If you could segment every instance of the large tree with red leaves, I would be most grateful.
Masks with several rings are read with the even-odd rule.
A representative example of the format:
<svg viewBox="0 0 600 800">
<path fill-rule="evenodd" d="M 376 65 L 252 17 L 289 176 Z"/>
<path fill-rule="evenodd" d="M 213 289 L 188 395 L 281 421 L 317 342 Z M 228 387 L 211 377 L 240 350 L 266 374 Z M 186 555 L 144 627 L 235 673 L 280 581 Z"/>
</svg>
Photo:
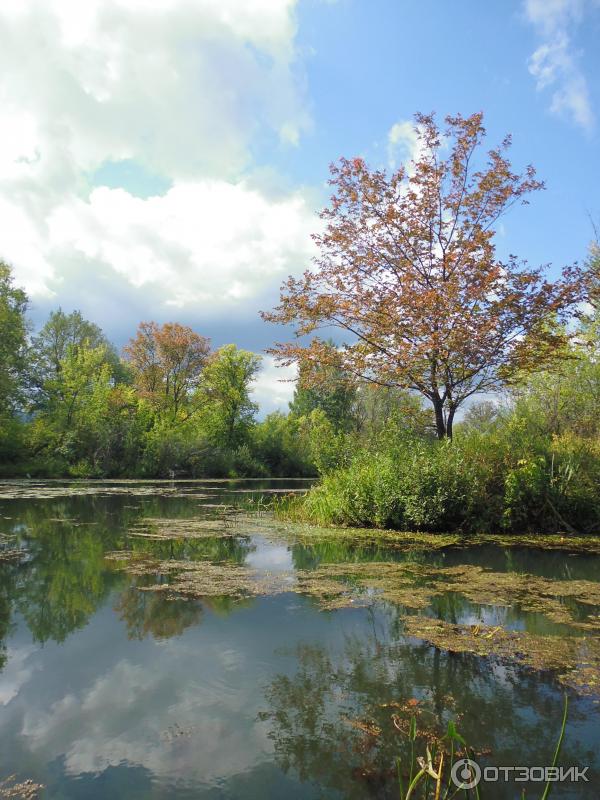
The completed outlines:
<svg viewBox="0 0 600 800">
<path fill-rule="evenodd" d="M 136 335 L 124 349 L 124 354 L 133 371 L 135 385 L 141 396 L 145 397 L 158 409 L 177 415 L 185 411 L 191 396 L 198 387 L 203 369 L 207 362 L 210 350 L 210 344 L 208 339 L 194 332 L 191 328 L 175 323 L 166 323 L 160 327 L 152 321 L 140 323 Z"/>
<path fill-rule="evenodd" d="M 391 173 L 370 169 L 362 159 L 342 160 L 331 168 L 332 202 L 320 215 L 325 222 L 324 232 L 314 236 L 319 252 L 313 267 L 299 279 L 289 278 L 282 288 L 280 306 L 262 316 L 273 322 L 295 324 L 296 341 L 273 349 L 283 363 L 306 362 L 333 364 L 363 381 L 416 390 L 433 405 L 438 438 L 451 437 L 455 412 L 473 394 L 496 389 L 520 375 L 549 365 L 564 352 L 565 336 L 560 324 L 579 297 L 579 273 L 567 267 L 556 281 L 548 279 L 544 268 L 531 268 L 512 255 L 503 261 L 497 255 L 494 236 L 499 218 L 514 205 L 527 202 L 527 195 L 544 187 L 530 165 L 521 175 L 514 172 L 506 155 L 512 140 L 507 136 L 498 147 L 482 154 L 485 131 L 481 114 L 448 117 L 442 131 L 431 114 L 415 116 L 417 143 L 415 160 Z M 334 349 L 316 335 L 307 346 L 306 337 L 327 326 L 343 331 L 343 343 Z"/>
</svg>

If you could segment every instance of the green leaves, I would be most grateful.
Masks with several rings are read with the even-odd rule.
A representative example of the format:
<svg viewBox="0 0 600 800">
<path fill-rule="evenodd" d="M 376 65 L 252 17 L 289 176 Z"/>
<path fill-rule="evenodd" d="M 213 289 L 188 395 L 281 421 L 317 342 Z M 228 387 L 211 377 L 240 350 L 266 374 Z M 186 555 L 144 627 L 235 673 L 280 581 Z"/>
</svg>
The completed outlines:
<svg viewBox="0 0 600 800">
<path fill-rule="evenodd" d="M 252 384 L 260 367 L 261 357 L 249 351 L 239 349 L 231 343 L 222 347 L 213 354 L 205 367 L 195 400 L 199 408 L 199 425 L 214 445 L 232 449 L 248 443 L 248 433 L 253 424 L 258 407 L 251 399 L 250 394 Z"/>
<path fill-rule="evenodd" d="M 26 368 L 27 327 L 25 316 L 28 300 L 24 291 L 14 286 L 11 269 L 6 263 L 0 261 L 0 420 L 9 418 L 19 407 L 23 399 Z"/>
</svg>

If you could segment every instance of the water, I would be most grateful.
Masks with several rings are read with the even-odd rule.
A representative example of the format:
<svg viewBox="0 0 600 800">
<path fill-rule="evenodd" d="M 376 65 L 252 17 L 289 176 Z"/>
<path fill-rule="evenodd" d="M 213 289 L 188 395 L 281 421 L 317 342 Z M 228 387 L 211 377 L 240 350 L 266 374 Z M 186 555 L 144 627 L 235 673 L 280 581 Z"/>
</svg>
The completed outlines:
<svg viewBox="0 0 600 800">
<path fill-rule="evenodd" d="M 275 575 L 315 569 L 320 563 L 411 560 L 444 566 L 481 565 L 499 572 L 523 572 L 560 580 L 597 580 L 600 557 L 490 546 L 406 553 L 382 544 L 325 539 L 308 545 L 248 517 L 234 526 L 233 536 L 171 541 L 141 540 L 129 534 L 142 517 L 178 519 L 222 516 L 218 504 L 256 506 L 265 489 L 303 488 L 300 482 L 206 482 L 122 483 L 111 484 L 19 483 L 0 485 L 0 531 L 28 555 L 0 566 L 0 779 L 14 773 L 45 785 L 44 797 L 54 800 L 228 798 L 383 798 L 399 796 L 393 774 L 395 757 L 406 752 L 406 737 L 393 726 L 393 714 L 401 726 L 417 710 L 420 728 L 441 732 L 452 718 L 487 765 L 549 765 L 562 718 L 563 689 L 553 675 L 466 653 L 450 653 L 403 634 L 403 607 L 377 598 L 363 606 L 323 611 L 314 597 L 287 592 L 248 598 L 175 599 L 136 588 L 157 579 L 128 575 L 104 554 L 134 547 L 161 559 L 207 559 L 243 565 Z M 540 635 L 595 635 L 551 620 L 543 613 L 471 602 L 455 591 L 438 596 L 418 613 L 455 623 L 481 622 Z M 570 691 L 569 723 L 561 764 L 590 766 L 589 783 L 557 785 L 553 798 L 598 798 L 600 728 L 597 699 Z M 489 783 L 482 794 L 485 798 L 518 798 L 520 786 Z M 569 605 L 574 621 L 591 611 Z M 539 798 L 543 789 L 530 785 L 526 797 Z"/>
</svg>

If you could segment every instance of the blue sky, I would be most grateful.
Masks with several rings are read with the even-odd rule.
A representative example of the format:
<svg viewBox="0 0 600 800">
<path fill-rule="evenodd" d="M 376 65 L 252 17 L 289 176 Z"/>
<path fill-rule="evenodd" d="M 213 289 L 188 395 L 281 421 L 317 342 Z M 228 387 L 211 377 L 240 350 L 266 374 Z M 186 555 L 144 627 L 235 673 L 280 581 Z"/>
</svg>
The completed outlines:
<svg viewBox="0 0 600 800">
<path fill-rule="evenodd" d="M 313 1 L 300 5 L 298 42 L 306 54 L 306 76 L 316 129 L 303 146 L 276 163 L 296 181 L 320 181 L 326 172 L 328 162 L 339 155 L 363 154 L 372 164 L 387 164 L 387 133 L 397 120 L 410 119 L 414 111 L 435 111 L 439 116 L 483 110 L 490 143 L 499 141 L 506 132 L 513 133 L 513 159 L 517 166 L 532 162 L 547 185 L 546 193 L 535 196 L 529 209 L 518 211 L 504 221 L 508 248 L 534 262 L 564 264 L 584 256 L 592 231 L 587 213 L 600 217 L 600 140 L 599 135 L 600 83 L 600 4 L 539 1 L 550 17 L 553 8 L 572 8 L 573 20 L 561 19 L 559 30 L 546 36 L 542 25 L 532 25 L 527 13 L 527 4 L 518 2 L 443 2 L 436 0 L 365 2 L 354 0 L 326 4 Z M 560 80 L 540 90 L 528 67 L 535 50 L 563 35 L 570 36 L 572 58 L 587 87 L 590 123 L 584 124 L 569 110 L 551 112 L 554 93 L 563 89 Z"/>
<path fill-rule="evenodd" d="M 600 0 L 453 0 L 141 0 L 25 0 L 0 6 L 0 85 L 3 113 L 0 137 L 0 251 L 30 295 L 32 320 L 39 326 L 51 308 L 80 309 L 121 346 L 141 319 L 182 320 L 219 344 L 229 342 L 260 351 L 281 334 L 258 318 L 258 309 L 270 307 L 285 276 L 301 272 L 310 262 L 317 210 L 327 201 L 327 164 L 341 156 L 363 155 L 372 165 L 385 166 L 410 154 L 407 123 L 416 111 L 448 114 L 484 111 L 490 145 L 512 132 L 514 165 L 535 164 L 548 189 L 504 219 L 498 237 L 499 254 L 513 252 L 535 264 L 552 263 L 554 269 L 584 257 L 592 232 L 588 214 L 600 223 L 600 35 Z M 290 386 L 278 384 L 269 359 L 258 388 L 264 403 L 283 404 Z"/>
</svg>

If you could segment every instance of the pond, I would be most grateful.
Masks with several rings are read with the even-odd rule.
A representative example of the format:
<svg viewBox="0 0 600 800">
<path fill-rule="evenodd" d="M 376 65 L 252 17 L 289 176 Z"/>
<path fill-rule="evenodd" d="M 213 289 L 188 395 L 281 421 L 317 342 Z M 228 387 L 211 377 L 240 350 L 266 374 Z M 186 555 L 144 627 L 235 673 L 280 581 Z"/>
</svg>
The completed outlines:
<svg viewBox="0 0 600 800">
<path fill-rule="evenodd" d="M 282 481 L 108 482 L 17 481 L 0 483 L 0 798 L 3 778 L 44 785 L 40 797 L 64 800 L 191 798 L 397 798 L 396 758 L 406 758 L 410 720 L 416 718 L 419 746 L 440 746 L 449 720 L 454 720 L 482 765 L 550 765 L 560 727 L 565 693 L 569 698 L 569 716 L 560 764 L 589 768 L 586 782 L 556 784 L 552 798 L 597 798 L 600 772 L 600 546 L 552 537 L 542 549 L 536 539 L 465 542 L 456 537 L 378 535 L 347 531 L 322 531 L 274 521 L 267 506 L 280 491 L 305 491 L 304 481 Z M 481 798 L 520 798 L 520 784 L 488 783 Z M 542 786 L 531 784 L 526 797 L 540 798 Z"/>
</svg>

